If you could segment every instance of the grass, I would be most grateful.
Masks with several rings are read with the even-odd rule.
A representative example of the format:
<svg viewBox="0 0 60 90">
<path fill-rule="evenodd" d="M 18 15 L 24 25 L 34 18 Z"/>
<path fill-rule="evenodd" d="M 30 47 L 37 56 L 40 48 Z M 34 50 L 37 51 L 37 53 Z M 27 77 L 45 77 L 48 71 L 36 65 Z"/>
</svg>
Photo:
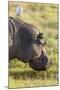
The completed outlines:
<svg viewBox="0 0 60 90">
<path fill-rule="evenodd" d="M 58 85 L 58 70 L 57 72 L 58 68 L 56 64 L 55 64 L 51 67 L 45 71 L 36 71 L 31 68 L 30 68 L 28 64 L 25 64 L 20 61 L 19 62 L 16 58 L 13 62 L 13 59 L 9 64 L 11 63 L 11 65 L 9 65 L 9 88 L 17 88 L 21 87 L 19 88 L 26 87 L 32 87 L 36 86 L 34 87 L 39 86 L 45 86 Z"/>
<path fill-rule="evenodd" d="M 58 73 L 58 36 L 57 38 L 58 32 L 58 17 L 57 17 L 58 15 L 57 10 L 58 12 L 57 4 L 33 4 L 29 3 L 31 4 L 26 3 L 10 2 L 9 3 L 9 16 L 11 16 L 16 17 L 15 12 L 16 6 L 18 5 L 20 6 L 21 4 L 24 8 L 24 11 L 21 17 L 21 19 L 28 23 L 29 23 L 37 27 L 37 29 L 39 32 L 43 32 L 44 34 L 44 38 L 47 42 L 47 46 L 46 49 L 48 53 L 49 59 L 52 59 L 53 63 L 53 64 L 50 68 L 45 71 L 36 71 L 29 67 L 29 64 L 25 63 L 27 64 L 25 64 L 20 61 L 16 59 L 15 59 L 10 62 L 9 63 L 9 88 L 13 88 L 28 87 L 44 86 L 58 85 L 59 78 L 58 75 L 59 71 Z M 52 56 L 51 47 L 53 50 L 53 59 Z"/>
<path fill-rule="evenodd" d="M 50 79 L 46 80 L 48 79 L 42 80 L 38 79 L 40 80 L 36 79 L 32 80 L 33 79 L 23 80 L 17 80 L 19 79 L 16 80 L 10 77 L 9 80 L 9 85 L 10 89 L 11 87 L 15 88 L 19 88 L 22 87 L 20 88 L 25 87 L 33 87 L 46 86 L 58 85 L 57 80 L 53 79 L 52 79 L 48 80 Z M 23 83 L 23 84 L 22 85 L 22 83 Z"/>
</svg>

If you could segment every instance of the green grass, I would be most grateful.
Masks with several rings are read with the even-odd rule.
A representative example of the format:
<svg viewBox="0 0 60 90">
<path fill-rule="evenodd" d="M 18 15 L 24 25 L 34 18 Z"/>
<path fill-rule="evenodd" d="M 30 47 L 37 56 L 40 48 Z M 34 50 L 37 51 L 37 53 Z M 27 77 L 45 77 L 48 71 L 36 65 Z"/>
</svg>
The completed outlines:
<svg viewBox="0 0 60 90">
<path fill-rule="evenodd" d="M 39 32 L 43 32 L 44 34 L 44 38 L 47 42 L 47 44 L 46 49 L 48 53 L 49 59 L 52 59 L 53 62 L 53 66 L 52 66 L 48 69 L 45 71 L 36 71 L 29 67 L 29 64 L 25 63 L 27 64 L 21 63 L 23 62 L 16 60 L 18 59 L 15 59 L 10 62 L 9 63 L 9 88 L 13 88 L 26 87 L 43 86 L 58 85 L 58 77 L 59 79 L 58 75 L 59 71 L 58 73 L 58 40 L 57 36 L 58 32 L 57 27 L 58 29 L 58 21 L 57 21 L 58 19 L 57 14 L 58 16 L 57 10 L 58 12 L 57 5 L 58 4 L 34 4 L 22 3 L 14 2 L 10 2 L 9 5 L 9 16 L 11 16 L 16 17 L 15 12 L 15 11 L 17 4 L 22 5 L 24 7 L 24 11 L 22 17 L 21 15 L 21 19 L 28 23 L 29 23 L 37 27 L 37 29 Z M 52 58 L 51 47 L 53 50 L 53 58 Z"/>
<path fill-rule="evenodd" d="M 11 65 L 9 65 L 9 88 L 25 87 L 29 87 L 40 86 L 47 86 L 54 85 L 58 85 L 58 68 L 56 64 L 55 64 L 45 71 L 36 71 L 31 68 L 30 68 L 28 64 L 25 64 L 20 61 L 19 62 L 16 58 L 15 60 L 12 60 L 9 64 L 11 63 Z"/>
<path fill-rule="evenodd" d="M 36 79 L 32 80 L 33 79 L 23 80 L 20 79 L 19 81 L 18 79 L 16 80 L 10 77 L 9 80 L 9 88 L 16 88 L 29 87 L 33 87 L 46 86 L 58 85 L 58 84 L 57 80 L 53 79 L 48 80 L 50 79 L 46 80 L 48 79 L 42 80 L 38 79 L 40 80 Z"/>
</svg>

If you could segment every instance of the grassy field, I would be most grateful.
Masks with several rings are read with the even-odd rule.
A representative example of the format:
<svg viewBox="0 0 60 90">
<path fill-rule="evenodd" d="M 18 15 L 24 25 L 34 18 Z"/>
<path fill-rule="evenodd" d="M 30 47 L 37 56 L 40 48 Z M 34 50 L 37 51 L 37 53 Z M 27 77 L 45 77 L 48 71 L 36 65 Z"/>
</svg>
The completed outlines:
<svg viewBox="0 0 60 90">
<path fill-rule="evenodd" d="M 59 82 L 58 81 L 59 77 L 58 76 L 59 71 L 58 73 L 58 8 L 57 6 L 59 5 L 53 4 L 38 4 L 34 3 L 36 4 L 30 3 L 31 4 L 27 3 L 11 2 L 9 2 L 9 16 L 11 16 L 16 17 L 15 12 L 15 10 L 17 5 L 22 6 L 23 6 L 24 10 L 23 15 L 22 13 L 21 19 L 28 23 L 32 24 L 32 25 L 36 26 L 39 31 L 44 33 L 44 38 L 47 42 L 47 46 L 46 49 L 48 53 L 49 59 L 52 59 L 53 64 L 50 68 L 45 71 L 36 71 L 29 67 L 29 65 L 27 63 L 25 64 L 20 61 L 16 59 L 15 59 L 10 62 L 9 63 L 9 88 L 13 88 L 28 87 L 45 86 L 58 85 Z M 53 51 L 53 52 L 51 51 L 52 49 Z"/>
</svg>

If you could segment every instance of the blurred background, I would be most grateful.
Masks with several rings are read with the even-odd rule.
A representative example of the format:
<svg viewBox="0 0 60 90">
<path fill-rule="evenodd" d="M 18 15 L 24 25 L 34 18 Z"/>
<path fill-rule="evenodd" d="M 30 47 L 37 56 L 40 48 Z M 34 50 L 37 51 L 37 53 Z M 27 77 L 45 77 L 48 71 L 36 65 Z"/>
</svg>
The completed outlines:
<svg viewBox="0 0 60 90">
<path fill-rule="evenodd" d="M 59 30 L 58 23 L 59 25 L 58 18 L 58 11 L 59 7 L 58 4 L 48 4 L 36 3 L 16 2 L 14 0 L 14 2 L 9 1 L 8 5 L 9 9 L 8 7 L 8 12 L 9 16 L 11 16 L 15 18 L 16 18 L 16 7 L 18 6 L 22 6 L 23 8 L 23 14 L 21 15 L 21 19 L 26 22 L 35 26 L 39 32 L 43 32 L 44 34 L 44 36 L 43 36 L 46 41 L 47 41 L 47 45 L 46 49 L 48 53 L 49 59 L 52 59 L 53 65 L 54 66 L 52 66 L 46 71 L 38 71 L 40 72 L 34 71 L 34 70 L 30 68 L 28 64 L 25 64 L 21 62 L 16 59 L 11 61 L 10 63 L 9 61 L 9 88 L 27 87 L 42 86 L 54 85 L 58 85 L 58 61 L 59 63 L 58 58 L 58 34 Z"/>
</svg>

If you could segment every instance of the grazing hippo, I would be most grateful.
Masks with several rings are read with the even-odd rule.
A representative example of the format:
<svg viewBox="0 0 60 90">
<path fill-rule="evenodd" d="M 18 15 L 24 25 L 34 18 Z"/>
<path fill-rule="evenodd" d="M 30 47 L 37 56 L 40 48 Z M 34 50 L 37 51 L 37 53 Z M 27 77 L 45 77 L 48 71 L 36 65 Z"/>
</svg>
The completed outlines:
<svg viewBox="0 0 60 90">
<path fill-rule="evenodd" d="M 8 20 L 9 26 L 8 25 L 9 31 L 9 60 L 14 59 L 12 58 L 16 58 L 20 60 L 25 63 L 28 62 L 31 68 L 32 67 L 33 69 L 40 70 L 43 68 L 44 70 L 48 62 L 48 58 L 43 49 L 43 47 L 45 44 L 45 42 L 43 40 L 43 33 L 38 32 L 36 28 L 35 26 L 34 28 L 34 26 L 27 23 L 21 20 L 11 17 L 9 17 L 9 22 Z"/>
</svg>

